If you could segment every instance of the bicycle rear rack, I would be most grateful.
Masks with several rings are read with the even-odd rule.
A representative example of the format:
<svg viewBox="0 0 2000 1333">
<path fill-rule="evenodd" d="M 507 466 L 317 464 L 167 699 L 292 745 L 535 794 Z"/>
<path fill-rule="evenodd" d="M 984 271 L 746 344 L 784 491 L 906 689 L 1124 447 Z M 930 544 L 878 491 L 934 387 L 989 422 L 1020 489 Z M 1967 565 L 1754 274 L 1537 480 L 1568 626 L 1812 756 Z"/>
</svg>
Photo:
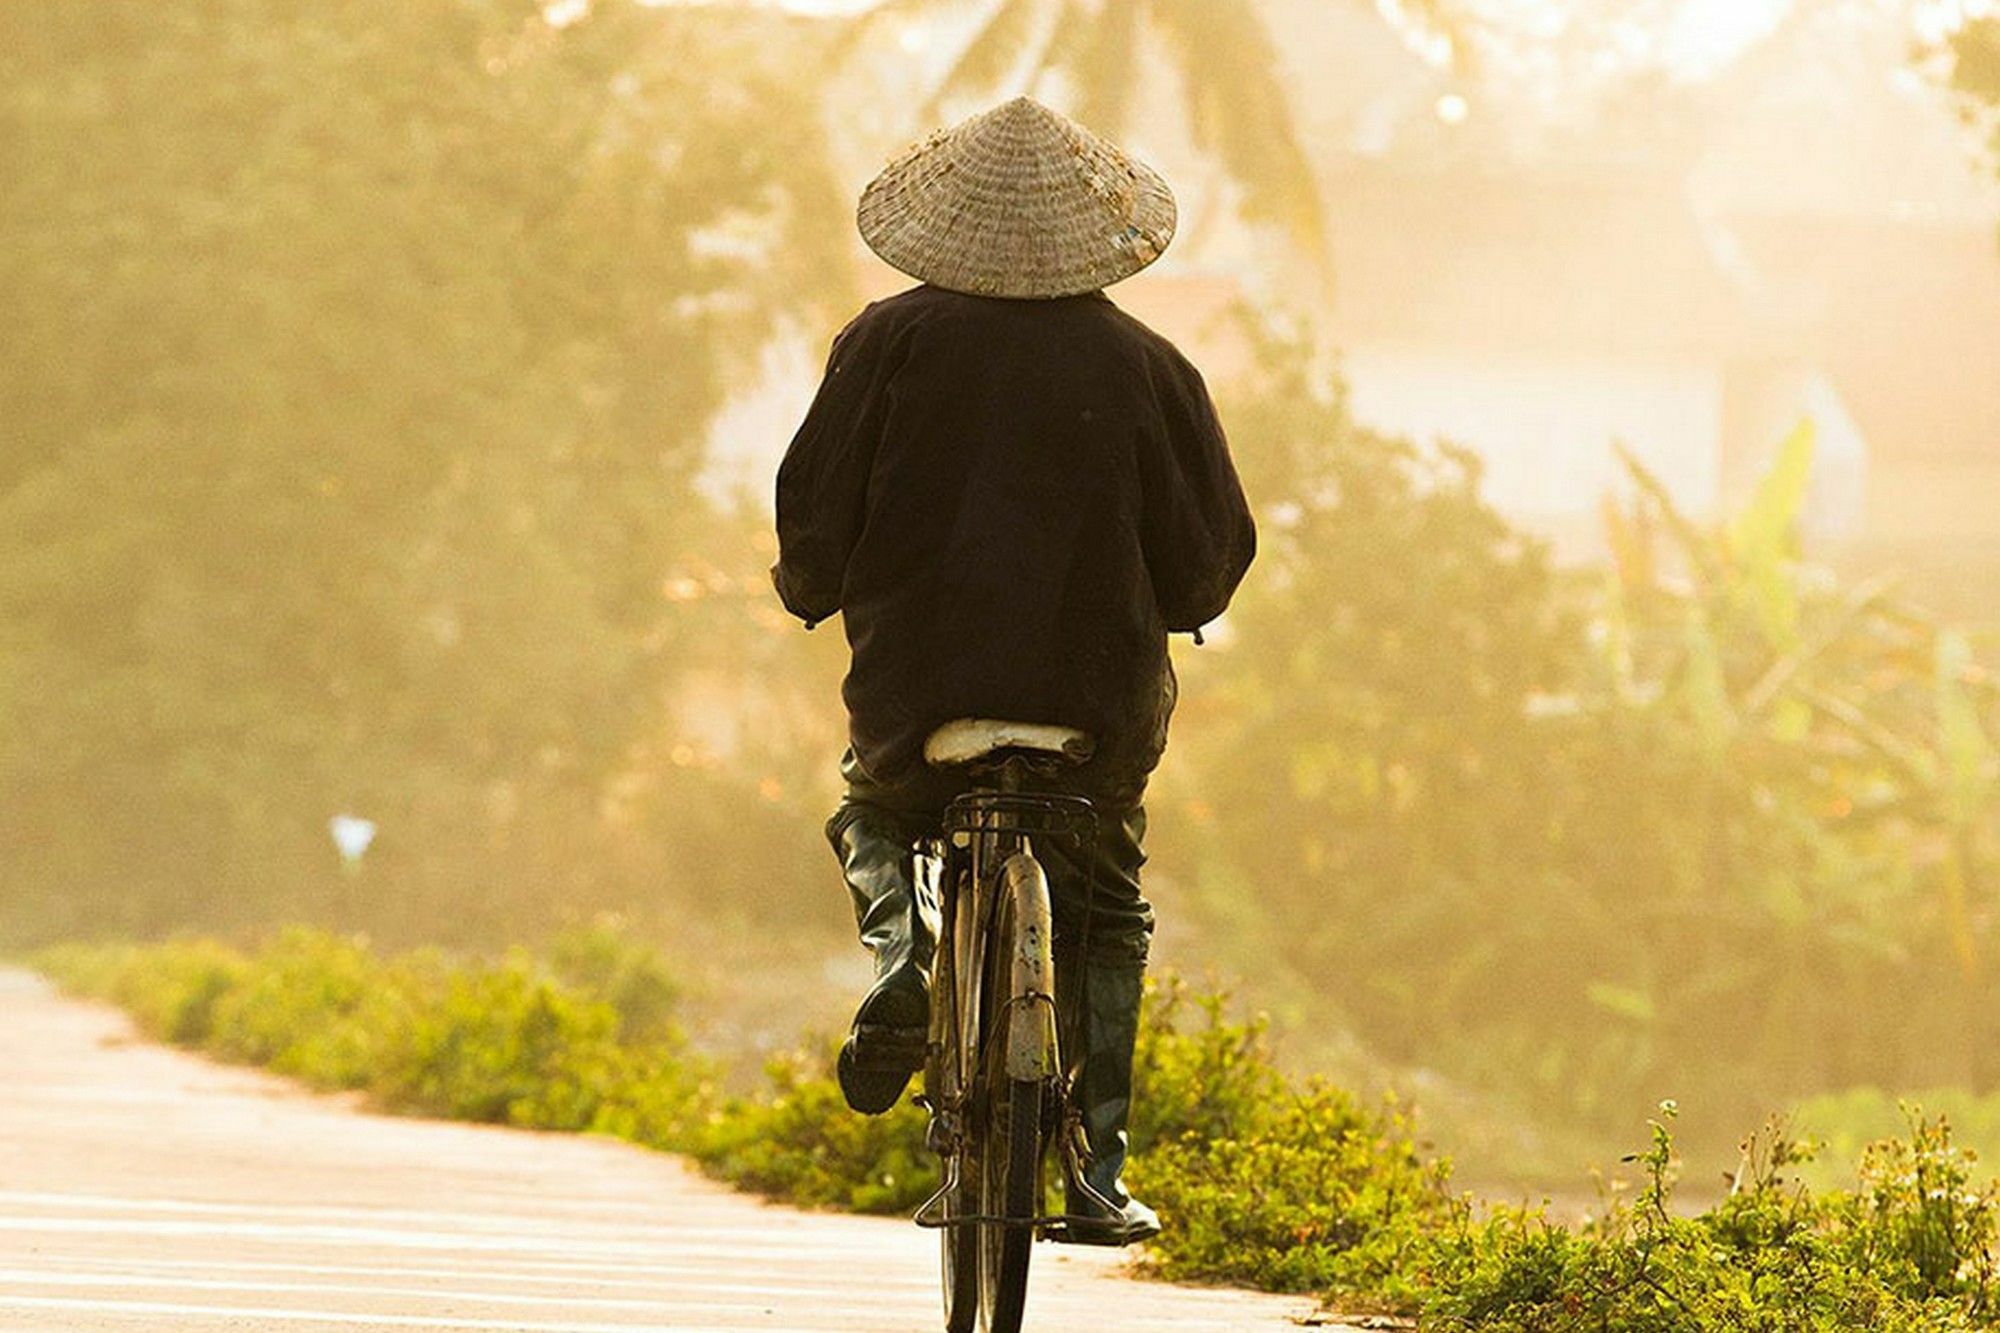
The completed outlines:
<svg viewBox="0 0 2000 1333">
<path fill-rule="evenodd" d="M 1069 837 L 1095 836 L 1098 825 L 1097 810 L 1087 798 L 1055 793 L 1011 793 L 977 790 L 956 798 L 946 809 L 943 825 L 945 836 L 1010 832 Z"/>
</svg>

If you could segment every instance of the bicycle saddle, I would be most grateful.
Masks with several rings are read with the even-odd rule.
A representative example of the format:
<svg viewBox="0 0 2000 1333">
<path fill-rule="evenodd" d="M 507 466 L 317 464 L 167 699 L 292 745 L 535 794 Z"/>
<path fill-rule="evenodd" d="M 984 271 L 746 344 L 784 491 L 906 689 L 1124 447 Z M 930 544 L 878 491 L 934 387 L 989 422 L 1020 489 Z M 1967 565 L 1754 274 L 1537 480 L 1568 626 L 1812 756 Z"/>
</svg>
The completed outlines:
<svg viewBox="0 0 2000 1333">
<path fill-rule="evenodd" d="M 1021 751 L 1079 764 L 1089 759 L 1094 751 L 1095 740 L 1085 732 L 1059 725 L 987 719 L 959 719 L 943 725 L 930 734 L 924 745 L 924 758 L 934 767 L 953 767 L 971 764 L 1006 751 Z"/>
</svg>

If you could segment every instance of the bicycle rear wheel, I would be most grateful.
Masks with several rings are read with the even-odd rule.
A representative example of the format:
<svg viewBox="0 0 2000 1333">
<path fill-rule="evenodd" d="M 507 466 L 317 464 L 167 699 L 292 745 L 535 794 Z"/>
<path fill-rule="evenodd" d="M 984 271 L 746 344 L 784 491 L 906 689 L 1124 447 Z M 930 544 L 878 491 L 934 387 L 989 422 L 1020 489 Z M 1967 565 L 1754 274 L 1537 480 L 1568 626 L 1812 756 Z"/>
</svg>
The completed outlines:
<svg viewBox="0 0 2000 1333">
<path fill-rule="evenodd" d="M 1018 1011 L 1008 1003 L 1012 992 L 1011 953 L 1016 927 L 1011 897 L 1001 892 L 995 905 L 996 922 L 988 938 L 997 946 L 987 950 L 980 996 L 986 1073 L 982 1113 L 976 1113 L 974 1138 L 979 1144 L 979 1213 L 985 1216 L 1020 1220 L 1016 1225 L 983 1224 L 973 1229 L 978 1234 L 978 1268 L 981 1322 L 986 1333 L 1018 1333 L 1022 1320 L 1034 1233 L 1027 1221 L 1041 1215 L 1043 1199 L 1042 1158 L 1043 1109 L 1041 1083 L 1009 1078 L 1006 1065 L 1007 1025 Z"/>
<path fill-rule="evenodd" d="M 980 1301 L 977 1227 L 944 1227 L 941 1232 L 942 1267 L 946 1333 L 974 1333 L 978 1326 Z M 979 1191 L 968 1182 L 956 1192 L 956 1198 L 965 1202 L 953 1204 L 949 1216 L 958 1216 L 974 1209 Z"/>
<path fill-rule="evenodd" d="M 1041 1084 L 1009 1080 L 1004 1105 L 997 1106 L 982 1172 L 982 1213 L 1025 1221 L 1040 1215 L 1043 1192 L 1040 1161 L 1042 1128 Z M 1021 1326 L 1034 1233 L 1029 1225 L 979 1227 L 979 1272 L 982 1316 L 987 1333 L 1017 1333 Z"/>
<path fill-rule="evenodd" d="M 983 972 L 983 944 L 971 923 L 972 905 L 968 883 L 960 882 L 950 894 L 933 975 L 933 1041 L 925 1086 L 935 1106 L 962 1106 L 972 1077 L 965 1061 L 966 1052 L 977 1049 L 962 1028 L 968 1017 L 977 1020 L 979 987 L 976 982 Z M 940 1230 L 941 1262 L 946 1333 L 975 1333 L 980 1320 L 979 1227 L 947 1225 Z M 945 1172 L 956 1173 L 957 1184 L 944 1201 L 947 1219 L 978 1214 L 983 1192 L 980 1186 L 980 1130 L 971 1123 L 959 1123 Z"/>
</svg>

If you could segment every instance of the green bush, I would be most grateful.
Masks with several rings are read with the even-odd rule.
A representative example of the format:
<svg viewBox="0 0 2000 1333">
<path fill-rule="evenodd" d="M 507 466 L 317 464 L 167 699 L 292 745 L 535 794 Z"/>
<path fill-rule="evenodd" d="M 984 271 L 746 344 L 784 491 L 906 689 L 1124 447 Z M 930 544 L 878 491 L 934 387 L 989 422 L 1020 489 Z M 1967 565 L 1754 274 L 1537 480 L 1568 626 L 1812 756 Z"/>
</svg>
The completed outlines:
<svg viewBox="0 0 2000 1333">
<path fill-rule="evenodd" d="M 829 1071 L 830 1056 L 794 1052 L 767 1064 L 769 1088 L 757 1098 L 735 1100 L 723 1106 L 688 1147 L 710 1172 L 748 1190 L 812 1206 L 829 1206 L 874 1213 L 912 1211 L 938 1187 L 938 1161 L 925 1145 L 927 1114 L 906 1098 L 885 1116 L 865 1117 L 851 1113 Z"/>
<path fill-rule="evenodd" d="M 1280 1291 L 1372 1292 L 1401 1268 L 1409 1247 L 1457 1206 L 1446 1190 L 1448 1167 L 1417 1152 L 1408 1120 L 1392 1109 L 1370 1110 L 1340 1089 L 1317 1084 L 1287 1090 L 1241 1135 L 1207 1142 L 1193 1135 L 1157 1145 L 1132 1171 L 1133 1185 L 1168 1218 L 1170 1228 L 1154 1246 L 1154 1262 L 1165 1277 L 1229 1281 Z"/>
<path fill-rule="evenodd" d="M 1126 1176 L 1133 1189 L 1161 1212 L 1168 1228 L 1150 1249 L 1151 1263 L 1163 1277 L 1223 1280 L 1283 1291 L 1371 1291 L 1399 1267 L 1400 1257 L 1416 1238 L 1459 1206 L 1447 1193 L 1448 1164 L 1423 1157 L 1408 1117 L 1392 1105 L 1369 1109 L 1344 1090 L 1319 1082 L 1292 1084 L 1273 1065 L 1264 1020 L 1231 1021 L 1224 994 L 1197 995 L 1171 979 L 1149 991 L 1148 1018 L 1135 1059 L 1134 1158 Z"/>
<path fill-rule="evenodd" d="M 61 947 L 38 956 L 43 969 L 68 989 L 119 1003 L 150 1033 L 230 1060 L 268 1066 L 322 1088 L 361 1089 L 392 1109 L 550 1129 L 602 1129 L 657 1146 L 680 1147 L 714 1095 L 709 1066 L 688 1051 L 666 1008 L 667 982 L 658 962 L 629 944 L 615 950 L 586 934 L 558 941 L 554 970 L 517 950 L 498 960 L 453 959 L 429 950 L 381 959 L 362 940 L 292 928 L 253 954 L 205 941 L 176 941 L 156 946 Z M 557 970 L 604 987 L 598 992 L 560 979 Z"/>
<path fill-rule="evenodd" d="M 680 991 L 657 951 L 637 941 L 616 918 L 607 918 L 560 933 L 551 940 L 544 956 L 551 973 L 565 984 L 607 1001 L 617 1013 L 620 1039 L 628 1041 L 681 1039 L 672 1014 Z"/>
<path fill-rule="evenodd" d="M 292 928 L 256 956 L 227 991 L 216 998 L 206 1048 L 223 1059 L 269 1066 L 322 1087 L 365 1087 L 375 1066 L 365 1035 L 375 1027 L 373 1008 L 398 989 L 378 985 L 383 969 L 359 940 Z M 366 1007 L 372 1012 L 356 1020 L 356 1011 Z"/>
<path fill-rule="evenodd" d="M 1672 1211 L 1673 1143 L 1665 1118 L 1654 1122 L 1652 1146 L 1638 1157 L 1646 1178 L 1637 1199 L 1578 1229 L 1558 1228 L 1537 1212 L 1505 1208 L 1475 1219 L 1468 1212 L 1448 1231 L 1422 1244 L 1399 1286 L 1427 1328 L 1513 1333 L 1841 1333 L 1862 1328 L 1887 1333 L 1938 1333 L 1994 1327 L 1992 1242 L 2000 1197 L 1992 1186 L 1973 1187 L 1971 1154 L 1953 1148 L 1946 1123 L 1912 1114 L 1907 1138 L 1876 1144 L 1865 1161 L 1860 1192 L 1813 1194 L 1786 1177 L 1813 1149 L 1790 1139 L 1778 1124 L 1748 1142 L 1727 1199 L 1692 1218 Z"/>
<path fill-rule="evenodd" d="M 557 1129 L 581 1129 L 590 1124 L 604 1091 L 591 1080 L 610 1066 L 605 1058 L 617 1035 L 618 1013 L 609 1003 L 581 996 L 549 980 L 524 958 L 511 956 L 500 963 L 454 970 L 430 1007 L 415 1018 L 407 1041 L 392 1052 L 376 1084 L 392 1101 L 455 1117 Z"/>
<path fill-rule="evenodd" d="M 1135 1047 L 1131 1136 L 1133 1152 L 1144 1156 L 1155 1144 L 1191 1140 L 1211 1141 L 1243 1136 L 1260 1123 L 1273 1099 L 1283 1092 L 1285 1083 L 1271 1060 L 1268 1020 L 1260 1014 L 1243 1021 L 1230 1018 L 1230 998 L 1224 991 L 1195 992 L 1181 978 L 1148 978 L 1142 1023 Z"/>
<path fill-rule="evenodd" d="M 250 962 L 237 951 L 208 940 L 176 940 L 157 946 L 59 946 L 37 956 L 43 970 L 70 990 L 107 999 L 129 1012 L 143 1032 L 176 1044 L 200 1046 L 210 1041 L 216 1004 L 246 980 Z"/>
</svg>

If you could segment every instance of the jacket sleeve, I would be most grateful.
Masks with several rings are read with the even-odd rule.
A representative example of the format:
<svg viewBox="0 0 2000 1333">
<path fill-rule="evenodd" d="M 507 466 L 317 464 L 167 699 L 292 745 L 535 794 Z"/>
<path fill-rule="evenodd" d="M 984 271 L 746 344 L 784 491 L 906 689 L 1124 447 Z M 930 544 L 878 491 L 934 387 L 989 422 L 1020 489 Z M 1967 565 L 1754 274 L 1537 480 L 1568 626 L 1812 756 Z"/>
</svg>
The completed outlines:
<svg viewBox="0 0 2000 1333">
<path fill-rule="evenodd" d="M 1199 371 L 1176 352 L 1171 354 L 1155 383 L 1160 438 L 1150 442 L 1143 476 L 1142 546 L 1156 601 L 1168 631 L 1195 631 L 1223 613 L 1254 557 L 1256 542 L 1254 522 L 1228 449 L 1224 433 Z"/>
<path fill-rule="evenodd" d="M 885 348 L 886 334 L 863 312 L 834 338 L 822 383 L 780 466 L 776 483 L 775 509 L 780 558 L 772 570 L 773 583 L 786 609 L 810 626 L 838 612 L 848 560 L 865 519 L 868 478 L 884 419 L 887 382 L 893 369 Z"/>
</svg>

